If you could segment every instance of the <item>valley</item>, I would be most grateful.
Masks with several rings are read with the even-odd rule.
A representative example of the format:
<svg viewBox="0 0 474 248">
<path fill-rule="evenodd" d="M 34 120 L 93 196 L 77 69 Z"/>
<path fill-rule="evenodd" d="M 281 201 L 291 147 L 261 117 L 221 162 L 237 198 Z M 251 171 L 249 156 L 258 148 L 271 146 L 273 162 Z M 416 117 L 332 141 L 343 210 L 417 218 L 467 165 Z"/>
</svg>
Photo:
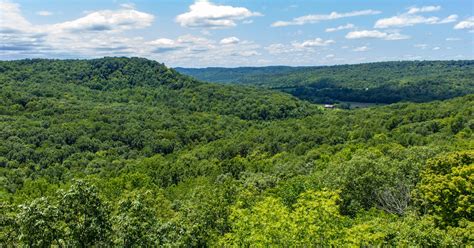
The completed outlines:
<svg viewBox="0 0 474 248">
<path fill-rule="evenodd" d="M 472 175 L 474 168 L 474 96 L 472 90 L 471 62 L 452 62 L 460 68 L 442 79 L 457 78 L 460 85 L 425 83 L 427 92 L 436 92 L 447 87 L 452 94 L 429 95 L 435 99 L 420 103 L 405 101 L 384 105 L 350 103 L 353 109 L 328 109 L 270 87 L 255 87 L 254 82 L 243 85 L 207 83 L 182 74 L 155 61 L 139 58 L 108 57 L 89 60 L 65 60 L 31 59 L 0 62 L 0 203 L 1 219 L 0 242 L 9 246 L 28 244 L 32 246 L 157 246 L 214 247 L 266 245 L 291 246 L 462 246 L 472 242 L 473 219 L 472 210 Z"/>
</svg>

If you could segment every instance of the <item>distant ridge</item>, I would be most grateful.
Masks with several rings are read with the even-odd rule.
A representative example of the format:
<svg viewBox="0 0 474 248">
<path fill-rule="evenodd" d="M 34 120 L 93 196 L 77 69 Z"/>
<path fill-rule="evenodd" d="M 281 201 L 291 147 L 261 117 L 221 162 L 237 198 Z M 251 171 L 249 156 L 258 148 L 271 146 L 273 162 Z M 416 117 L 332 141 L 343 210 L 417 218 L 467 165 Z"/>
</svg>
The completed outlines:
<svg viewBox="0 0 474 248">
<path fill-rule="evenodd" d="M 374 102 L 383 103 L 390 103 L 402 101 L 425 102 L 435 100 L 447 99 L 468 94 L 474 93 L 474 60 L 459 60 L 457 61 L 409 61 L 379 62 L 348 65 L 297 67 L 281 66 L 224 68 L 217 67 L 197 69 L 187 68 L 176 68 L 177 71 L 204 81 L 223 83 L 253 85 L 280 90 L 294 95 L 299 98 L 320 103 L 339 101 Z"/>
</svg>

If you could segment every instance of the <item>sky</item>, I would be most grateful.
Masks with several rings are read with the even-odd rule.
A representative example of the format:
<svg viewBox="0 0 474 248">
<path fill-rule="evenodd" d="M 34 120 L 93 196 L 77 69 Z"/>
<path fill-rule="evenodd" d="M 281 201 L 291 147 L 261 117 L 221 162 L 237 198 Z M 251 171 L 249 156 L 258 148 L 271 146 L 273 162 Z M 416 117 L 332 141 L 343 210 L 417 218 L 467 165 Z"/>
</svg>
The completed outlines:
<svg viewBox="0 0 474 248">
<path fill-rule="evenodd" d="M 61 59 L 94 58 L 109 56 L 143 57 L 161 62 L 172 67 L 224 67 L 286 65 L 296 66 L 350 64 L 383 61 L 416 60 L 449 60 L 474 59 L 474 0 L 425 1 L 353 0 L 302 0 L 298 1 L 266 0 L 193 0 L 189 1 L 169 0 L 53 0 L 0 0 L 0 60 L 11 60 L 27 58 L 57 58 Z"/>
</svg>

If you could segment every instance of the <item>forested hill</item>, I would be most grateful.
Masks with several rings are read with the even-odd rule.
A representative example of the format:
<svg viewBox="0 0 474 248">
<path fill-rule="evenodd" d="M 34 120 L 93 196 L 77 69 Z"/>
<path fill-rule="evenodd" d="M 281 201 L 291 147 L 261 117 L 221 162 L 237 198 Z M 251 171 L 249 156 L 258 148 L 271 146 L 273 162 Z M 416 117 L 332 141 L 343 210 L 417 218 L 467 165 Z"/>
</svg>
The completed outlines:
<svg viewBox="0 0 474 248">
<path fill-rule="evenodd" d="M 106 58 L 90 60 L 25 60 L 0 62 L 0 247 L 334 247 L 355 246 L 464 247 L 474 243 L 473 185 L 474 163 L 474 95 L 426 103 L 397 103 L 386 106 L 354 110 L 324 109 L 286 94 L 261 88 L 203 83 L 182 75 L 156 62 L 137 58 Z"/>
<path fill-rule="evenodd" d="M 152 105 L 163 104 L 169 107 L 190 111 L 209 112 L 237 116 L 243 119 L 251 119 L 266 120 L 305 116 L 318 111 L 316 107 L 288 95 L 268 90 L 245 87 L 228 86 L 204 83 L 183 75 L 157 62 L 140 58 L 105 58 L 89 60 L 47 60 L 41 59 L 10 61 L 0 61 L 0 81 L 3 111 L 7 112 L 11 110 L 4 107 L 12 105 L 19 108 L 27 108 L 36 104 L 41 97 L 62 98 L 66 93 L 71 99 L 82 100 L 91 100 L 95 102 L 145 102 Z"/>
<path fill-rule="evenodd" d="M 218 68 L 189 69 L 183 68 L 175 68 L 180 72 L 205 81 L 227 83 L 254 85 L 277 89 L 293 94 L 299 98 L 321 103 L 324 102 L 347 101 L 383 103 L 391 103 L 401 101 L 423 102 L 442 99 L 447 99 L 457 96 L 474 93 L 474 61 L 470 60 L 463 61 L 417 61 L 395 62 L 384 62 L 350 65 L 310 67 L 286 67 L 282 66 L 264 67 Z"/>
</svg>

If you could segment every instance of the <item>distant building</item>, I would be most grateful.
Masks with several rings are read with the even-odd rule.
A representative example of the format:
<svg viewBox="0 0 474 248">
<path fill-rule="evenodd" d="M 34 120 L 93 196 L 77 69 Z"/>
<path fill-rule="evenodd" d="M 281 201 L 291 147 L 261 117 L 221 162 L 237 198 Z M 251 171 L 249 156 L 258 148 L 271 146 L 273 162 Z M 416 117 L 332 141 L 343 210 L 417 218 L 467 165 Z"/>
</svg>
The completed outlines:
<svg viewBox="0 0 474 248">
<path fill-rule="evenodd" d="M 326 104 L 325 103 L 324 108 L 332 109 L 336 107 L 335 106 L 331 104 Z"/>
</svg>

